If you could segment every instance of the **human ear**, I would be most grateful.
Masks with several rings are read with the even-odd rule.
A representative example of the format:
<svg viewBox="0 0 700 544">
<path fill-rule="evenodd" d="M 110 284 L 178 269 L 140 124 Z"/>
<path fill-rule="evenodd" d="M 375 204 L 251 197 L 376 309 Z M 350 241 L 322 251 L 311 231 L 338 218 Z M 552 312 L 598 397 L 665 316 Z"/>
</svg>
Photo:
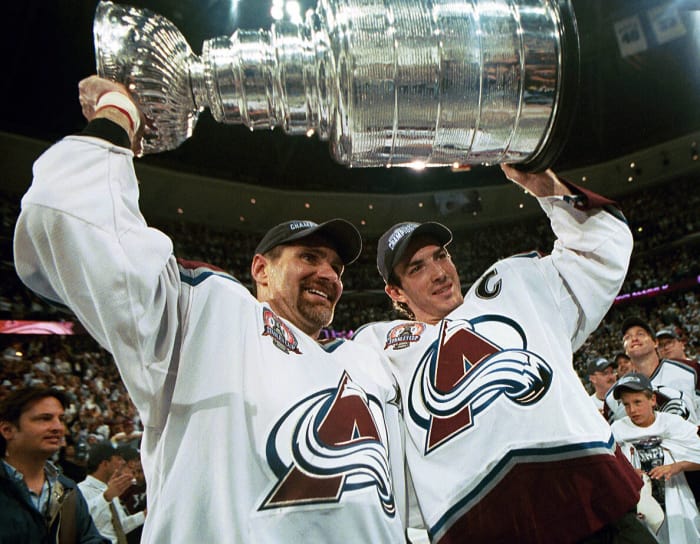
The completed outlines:
<svg viewBox="0 0 700 544">
<path fill-rule="evenodd" d="M 388 296 L 393 300 L 397 302 L 406 303 L 407 300 L 403 291 L 400 287 L 390 284 L 385 285 L 385 291 Z"/>
<path fill-rule="evenodd" d="M 260 254 L 256 254 L 253 258 L 251 265 L 251 276 L 257 284 L 265 285 L 267 284 L 268 276 L 267 267 L 268 261 L 264 255 Z"/>
<path fill-rule="evenodd" d="M 17 428 L 14 424 L 8 421 L 0 421 L 0 434 L 6 441 L 12 438 Z"/>
</svg>

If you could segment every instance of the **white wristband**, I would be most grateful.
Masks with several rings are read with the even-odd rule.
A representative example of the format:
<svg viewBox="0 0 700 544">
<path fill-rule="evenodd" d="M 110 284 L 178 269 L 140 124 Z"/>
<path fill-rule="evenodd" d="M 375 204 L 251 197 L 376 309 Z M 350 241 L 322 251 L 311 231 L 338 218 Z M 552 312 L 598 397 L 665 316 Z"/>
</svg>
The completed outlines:
<svg viewBox="0 0 700 544">
<path fill-rule="evenodd" d="M 103 94 L 96 103 L 95 112 L 105 107 L 113 107 L 119 110 L 126 115 L 130 119 L 132 132 L 135 134 L 138 130 L 140 125 L 140 118 L 139 111 L 131 100 L 125 95 L 116 91 L 111 91 Z"/>
</svg>

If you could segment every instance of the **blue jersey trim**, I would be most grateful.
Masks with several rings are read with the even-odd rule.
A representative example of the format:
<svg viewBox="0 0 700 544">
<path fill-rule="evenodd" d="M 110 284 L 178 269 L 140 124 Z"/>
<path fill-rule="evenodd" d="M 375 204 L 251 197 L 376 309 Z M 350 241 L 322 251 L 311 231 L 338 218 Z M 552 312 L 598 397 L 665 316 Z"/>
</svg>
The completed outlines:
<svg viewBox="0 0 700 544">
<path fill-rule="evenodd" d="M 232 281 L 242 286 L 242 283 L 238 279 L 226 273 L 207 270 L 203 272 L 196 273 L 192 276 L 185 273 L 181 270 L 180 273 L 180 280 L 184 283 L 194 287 L 213 276 Z"/>
<path fill-rule="evenodd" d="M 346 340 L 341 338 L 337 338 L 323 343 L 319 342 L 321 348 L 328 353 L 332 353 L 342 345 Z"/>
</svg>

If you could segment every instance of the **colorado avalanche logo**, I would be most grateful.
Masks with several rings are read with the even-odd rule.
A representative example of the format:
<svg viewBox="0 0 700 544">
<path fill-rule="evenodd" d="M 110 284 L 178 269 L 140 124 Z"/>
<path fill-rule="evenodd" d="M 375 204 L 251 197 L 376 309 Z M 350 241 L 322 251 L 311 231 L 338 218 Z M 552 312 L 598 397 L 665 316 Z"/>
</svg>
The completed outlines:
<svg viewBox="0 0 700 544">
<path fill-rule="evenodd" d="M 425 450 L 426 454 L 473 426 L 476 417 L 502 395 L 510 401 L 522 405 L 533 404 L 542 398 L 551 385 L 552 369 L 541 357 L 525 349 L 524 335 L 515 323 L 494 317 L 474 321 L 483 323 L 490 321 L 506 331 L 519 347 L 503 349 L 475 331 L 472 322 L 464 320 L 442 322 L 438 338 L 428 349 L 422 358 L 414 374 L 409 391 L 408 408 L 411 420 L 426 430 Z"/>
<path fill-rule="evenodd" d="M 399 350 L 409 347 L 410 343 L 419 341 L 421 336 L 425 329 L 425 325 L 422 323 L 414 322 L 412 323 L 404 323 L 393 328 L 388 333 L 386 343 L 384 348 L 385 350 L 391 347 L 394 350 Z"/>
<path fill-rule="evenodd" d="M 386 515 L 392 518 L 396 512 L 388 458 L 386 430 L 380 403 L 354 383 L 345 372 L 336 388 L 323 391 L 306 398 L 287 412 L 273 428 L 266 446 L 268 463 L 279 480 L 260 506 L 259 510 L 317 503 L 338 503 L 344 494 L 369 487 L 376 487 L 377 497 Z"/>
<path fill-rule="evenodd" d="M 292 352 L 297 354 L 301 353 L 298 347 L 298 341 L 288 326 L 279 319 L 270 309 L 263 308 L 263 316 L 264 328 L 262 336 L 271 336 L 274 345 L 286 353 Z"/>
</svg>

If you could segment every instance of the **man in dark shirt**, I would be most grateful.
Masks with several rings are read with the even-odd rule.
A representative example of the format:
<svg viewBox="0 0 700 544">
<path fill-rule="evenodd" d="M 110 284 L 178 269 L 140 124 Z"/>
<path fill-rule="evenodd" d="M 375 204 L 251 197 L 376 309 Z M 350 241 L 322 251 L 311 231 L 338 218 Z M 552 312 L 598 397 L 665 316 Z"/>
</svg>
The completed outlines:
<svg viewBox="0 0 700 544">
<path fill-rule="evenodd" d="M 0 519 L 0 542 L 41 544 L 72 542 L 83 544 L 108 543 L 98 532 L 88 511 L 86 502 L 73 481 L 63 476 L 48 459 L 62 447 L 65 432 L 64 411 L 68 403 L 63 393 L 57 390 L 41 387 L 29 387 L 13 392 L 0 402 Z"/>
</svg>

